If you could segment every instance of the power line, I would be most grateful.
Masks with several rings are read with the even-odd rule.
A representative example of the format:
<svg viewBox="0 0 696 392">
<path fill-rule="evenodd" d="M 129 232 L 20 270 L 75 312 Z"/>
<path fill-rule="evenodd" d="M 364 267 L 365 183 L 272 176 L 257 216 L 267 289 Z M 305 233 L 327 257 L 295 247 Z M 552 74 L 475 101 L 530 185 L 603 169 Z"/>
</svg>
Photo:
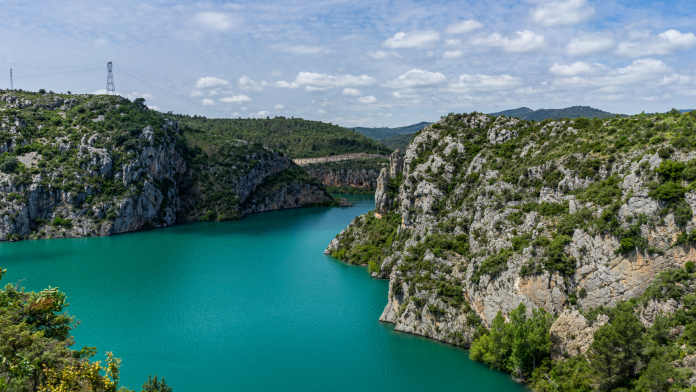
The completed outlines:
<svg viewBox="0 0 696 392">
<path fill-rule="evenodd" d="M 118 69 L 114 69 L 114 71 L 133 80 L 137 82 L 148 86 L 156 89 L 166 94 L 183 102 L 195 105 L 202 108 L 228 118 L 232 119 L 234 118 L 226 114 L 210 108 L 180 96 L 174 93 L 152 84 L 141 79 L 137 77 L 125 72 Z"/>
</svg>

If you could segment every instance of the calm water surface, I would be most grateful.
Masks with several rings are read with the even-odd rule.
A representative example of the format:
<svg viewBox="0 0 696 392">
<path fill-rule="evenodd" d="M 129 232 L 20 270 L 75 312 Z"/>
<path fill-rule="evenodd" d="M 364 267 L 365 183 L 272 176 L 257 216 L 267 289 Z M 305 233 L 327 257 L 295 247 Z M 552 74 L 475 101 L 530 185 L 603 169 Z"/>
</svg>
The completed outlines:
<svg viewBox="0 0 696 392">
<path fill-rule="evenodd" d="M 23 280 L 22 285 L 33 291 L 56 285 L 68 295 L 69 311 L 83 322 L 74 332 L 78 346 L 97 346 L 99 353 L 95 359 L 103 360 L 106 350 L 123 359 L 121 384 L 138 390 L 149 374 L 163 376 L 176 392 L 205 391 L 525 391 L 507 375 L 468 360 L 468 351 L 392 330 L 394 326 L 377 321 L 387 301 L 388 282 L 371 279 L 364 268 L 346 265 L 322 254 L 328 242 L 356 216 L 374 208 L 373 196 L 349 196 L 356 206 L 351 208 L 309 208 L 255 214 L 233 222 L 186 224 L 170 228 L 108 237 L 0 243 L 0 266 L 9 269 L 3 283 Z"/>
</svg>

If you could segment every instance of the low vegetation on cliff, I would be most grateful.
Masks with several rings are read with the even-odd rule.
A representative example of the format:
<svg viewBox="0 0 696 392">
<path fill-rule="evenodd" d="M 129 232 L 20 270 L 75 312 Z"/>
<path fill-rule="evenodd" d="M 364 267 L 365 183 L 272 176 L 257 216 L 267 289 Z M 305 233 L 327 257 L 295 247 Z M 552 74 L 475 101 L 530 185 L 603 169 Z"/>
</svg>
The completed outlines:
<svg viewBox="0 0 696 392">
<path fill-rule="evenodd" d="M 679 288 L 691 281 L 665 277 L 694 272 L 684 269 L 687 261 L 696 260 L 696 169 L 696 113 L 673 112 L 594 120 L 584 118 L 536 121 L 480 114 L 450 114 L 418 133 L 406 151 L 401 171 L 392 167 L 376 193 L 376 210 L 358 218 L 327 247 L 327 253 L 351 263 L 370 264 L 371 276 L 390 279 L 389 301 L 380 320 L 397 324 L 395 329 L 469 347 L 474 342 L 473 357 L 529 380 L 538 390 L 583 390 L 628 388 L 666 391 L 664 381 L 674 388 L 696 384 L 685 371 L 672 372 L 671 368 L 694 367 L 696 360 L 674 363 L 693 354 L 674 334 L 692 322 L 679 317 L 678 305 L 663 308 L 671 337 L 657 348 L 648 341 L 653 322 L 630 320 L 628 306 L 637 314 L 641 296 L 661 291 L 659 302 L 688 292 Z M 634 341 L 621 343 L 612 340 L 632 329 L 640 342 L 639 354 L 625 352 L 635 348 Z M 560 387 L 562 377 L 588 378 L 583 387 Z M 517 340 L 546 345 L 542 350 L 516 344 Z M 583 365 L 598 377 L 578 376 Z M 610 370 L 599 373 L 601 359 Z M 528 336 L 531 327 L 546 330 Z M 585 331 L 581 339 L 575 330 Z"/>
<path fill-rule="evenodd" d="M 78 350 L 72 349 L 74 341 L 70 331 L 78 325 L 74 317 L 66 313 L 66 295 L 55 288 L 50 287 L 38 293 L 28 292 L 16 285 L 7 284 L 4 289 L 0 289 L 0 391 L 35 391 L 50 392 L 73 391 L 112 392 L 121 391 L 126 392 L 132 390 L 119 386 L 119 369 L 122 361 L 107 351 L 104 362 L 91 360 L 97 355 L 96 347 L 84 347 Z M 156 377 L 145 382 L 142 392 L 171 392 L 172 390 L 163 379 L 159 382 Z M 6 271 L 0 268 L 0 281 Z"/>
</svg>

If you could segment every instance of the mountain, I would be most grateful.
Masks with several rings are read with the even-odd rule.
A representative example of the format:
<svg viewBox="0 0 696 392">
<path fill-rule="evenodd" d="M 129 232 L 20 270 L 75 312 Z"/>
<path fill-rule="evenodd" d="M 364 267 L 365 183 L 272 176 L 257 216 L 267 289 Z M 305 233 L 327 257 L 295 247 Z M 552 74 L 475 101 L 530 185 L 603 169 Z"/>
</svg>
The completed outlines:
<svg viewBox="0 0 696 392">
<path fill-rule="evenodd" d="M 16 240 L 28 238 L 55 238 L 101 236 L 151 228 L 166 227 L 185 220 L 222 220 L 239 219 L 243 214 L 274 209 L 292 208 L 310 204 L 337 203 L 322 184 L 297 165 L 286 155 L 257 143 L 237 139 L 225 132 L 207 132 L 182 125 L 171 116 L 147 109 L 142 98 L 131 101 L 118 96 L 62 94 L 0 91 L 0 240 Z M 355 135 L 346 139 L 347 145 L 356 140 L 369 146 L 377 143 L 346 129 L 337 133 Z"/>
<path fill-rule="evenodd" d="M 431 123 L 425 122 L 419 123 L 408 126 L 393 128 L 378 128 L 356 127 L 351 129 L 357 132 L 372 139 L 381 141 L 382 140 L 389 137 L 405 134 L 412 134 L 417 132 Z"/>
<path fill-rule="evenodd" d="M 542 121 L 546 119 L 563 119 L 567 118 L 571 119 L 581 117 L 585 117 L 591 119 L 596 118 L 603 119 L 614 118 L 618 115 L 586 106 L 575 106 L 561 109 L 544 109 L 532 110 L 525 107 L 488 114 L 492 116 L 499 116 L 514 117 L 525 120 Z"/>
<path fill-rule="evenodd" d="M 382 144 L 353 130 L 332 124 L 295 118 L 280 117 L 261 119 L 211 119 L 201 116 L 175 115 L 172 117 L 183 125 L 187 126 L 206 135 L 217 135 L 244 140 L 254 143 L 260 143 L 265 146 L 284 153 L 293 158 L 309 158 L 354 153 L 388 154 L 392 151 Z"/>
<path fill-rule="evenodd" d="M 531 384 L 534 390 L 614 390 L 617 386 L 668 385 L 689 388 L 696 367 L 695 342 L 696 309 L 696 113 L 668 112 L 620 118 L 535 121 L 481 114 L 450 114 L 419 132 L 402 155 L 392 153 L 389 167 L 382 170 L 376 184 L 375 209 L 357 218 L 328 245 L 325 253 L 349 263 L 367 266 L 372 277 L 390 280 L 387 304 L 379 320 L 395 324 L 397 330 L 471 348 L 470 357 L 511 373 Z M 658 368 L 665 377 L 652 374 Z"/>
<path fill-rule="evenodd" d="M 405 151 L 408 145 L 414 137 L 416 133 L 407 133 L 409 134 L 398 135 L 387 137 L 379 140 L 388 147 L 393 150 L 399 149 Z"/>
</svg>

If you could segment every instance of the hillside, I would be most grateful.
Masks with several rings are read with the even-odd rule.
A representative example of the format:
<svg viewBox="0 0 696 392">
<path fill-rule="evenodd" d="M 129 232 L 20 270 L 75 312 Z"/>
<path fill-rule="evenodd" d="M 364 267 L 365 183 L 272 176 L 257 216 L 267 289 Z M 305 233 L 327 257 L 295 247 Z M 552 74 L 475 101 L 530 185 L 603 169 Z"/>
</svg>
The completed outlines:
<svg viewBox="0 0 696 392">
<path fill-rule="evenodd" d="M 389 169 L 383 169 L 377 183 L 374 211 L 358 217 L 328 245 L 326 253 L 352 264 L 366 265 L 373 277 L 390 279 L 388 302 L 379 320 L 396 324 L 396 329 L 471 348 L 471 358 L 510 372 L 532 384 L 536 390 L 611 390 L 618 387 L 643 390 L 667 390 L 666 384 L 686 388 L 696 384 L 696 334 L 696 265 L 696 147 L 696 112 L 684 114 L 674 110 L 666 114 L 641 115 L 607 120 L 580 118 L 569 121 L 528 121 L 482 114 L 452 114 L 419 132 L 402 157 L 393 154 Z"/>
<path fill-rule="evenodd" d="M 595 118 L 604 119 L 614 118 L 618 115 L 586 106 L 575 106 L 561 109 L 544 109 L 532 110 L 525 107 L 498 112 L 489 114 L 492 116 L 499 116 L 514 117 L 525 120 L 542 121 L 546 119 L 572 119 L 582 117 L 593 119 Z"/>
<path fill-rule="evenodd" d="M 170 226 L 181 220 L 218 220 L 237 219 L 246 212 L 255 212 L 246 199 L 268 176 L 296 167 L 288 156 L 260 145 L 219 135 L 201 135 L 173 120 L 171 116 L 149 110 L 140 98 L 133 102 L 118 96 L 83 95 L 0 91 L 0 240 L 15 240 L 27 238 L 54 238 L 108 235 L 137 230 Z M 335 202 L 321 184 L 307 182 L 306 172 L 299 168 L 281 179 L 286 182 L 277 189 L 303 188 L 294 198 L 275 204 L 276 209 Z"/>
<path fill-rule="evenodd" d="M 384 139 L 379 140 L 383 143 L 388 147 L 393 150 L 400 149 L 401 151 L 405 151 L 408 145 L 414 137 L 416 133 L 408 133 L 410 134 L 397 135 L 384 138 Z"/>
<path fill-rule="evenodd" d="M 220 136 L 227 138 L 241 139 L 253 143 L 259 143 L 264 146 L 286 154 L 291 158 L 300 158 L 319 157 L 351 153 L 372 153 L 387 154 L 392 151 L 382 144 L 349 129 L 328 123 L 292 118 L 279 117 L 263 119 L 210 119 L 200 116 L 176 115 L 172 117 L 183 125 L 199 132 L 192 141 L 207 151 L 214 138 Z"/>
<path fill-rule="evenodd" d="M 427 122 L 420 122 L 422 123 L 415 124 L 408 126 L 392 128 L 385 128 L 387 127 L 378 128 L 356 127 L 352 129 L 359 133 L 368 137 L 372 139 L 381 141 L 382 140 L 389 137 L 405 134 L 411 134 L 415 133 L 419 131 L 431 123 Z"/>
</svg>

